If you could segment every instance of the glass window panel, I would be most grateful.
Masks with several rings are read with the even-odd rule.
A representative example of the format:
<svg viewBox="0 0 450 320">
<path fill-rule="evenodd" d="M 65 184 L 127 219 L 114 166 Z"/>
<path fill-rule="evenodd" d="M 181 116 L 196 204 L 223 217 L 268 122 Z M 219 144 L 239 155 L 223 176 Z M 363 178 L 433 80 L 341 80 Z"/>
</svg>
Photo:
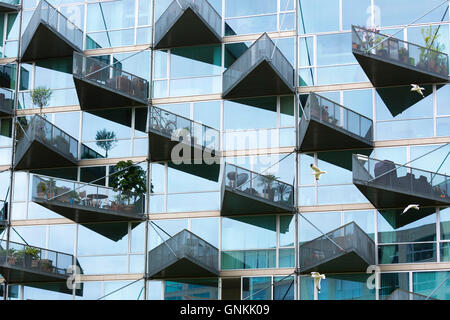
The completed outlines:
<svg viewBox="0 0 450 320">
<path fill-rule="evenodd" d="M 409 286 L 409 273 L 404 272 L 402 273 L 381 273 L 380 278 L 379 300 L 384 300 L 393 292 L 397 289 L 401 289 L 406 291 L 410 291 Z"/>
<path fill-rule="evenodd" d="M 299 20 L 299 33 L 314 33 L 338 30 L 339 28 L 339 0 L 317 0 L 313 1 L 309 0 L 298 0 Z"/>
<path fill-rule="evenodd" d="M 242 287 L 242 298 L 245 300 L 272 300 L 272 277 L 255 277 L 251 278 L 245 277 L 242 280 L 243 289 Z"/>
<path fill-rule="evenodd" d="M 382 264 L 410 263 L 417 263 L 436 262 L 436 243 L 417 243 L 415 244 L 383 245 L 379 247 L 378 254 L 379 252 L 379 263 Z"/>
<path fill-rule="evenodd" d="M 222 220 L 222 250 L 256 249 L 269 248 L 275 248 L 276 244 L 276 221 L 275 216 L 259 216 L 255 217 L 223 218 Z"/>
<path fill-rule="evenodd" d="M 450 300 L 450 272 L 446 271 L 441 272 L 413 272 L 413 288 L 414 292 L 430 298 L 441 300 Z"/>
</svg>

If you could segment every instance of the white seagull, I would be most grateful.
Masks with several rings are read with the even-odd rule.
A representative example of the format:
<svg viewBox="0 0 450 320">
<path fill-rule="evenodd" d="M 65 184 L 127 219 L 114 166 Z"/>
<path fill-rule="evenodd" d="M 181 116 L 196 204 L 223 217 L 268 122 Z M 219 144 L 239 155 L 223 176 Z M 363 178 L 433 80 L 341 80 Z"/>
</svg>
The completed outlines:
<svg viewBox="0 0 450 320">
<path fill-rule="evenodd" d="M 411 204 L 407 206 L 404 210 L 402 214 L 403 214 L 410 210 L 411 209 L 419 210 L 419 205 L 417 204 Z"/>
<path fill-rule="evenodd" d="M 324 274 L 320 274 L 319 272 L 311 272 L 311 276 L 314 280 L 314 284 L 318 291 L 319 293 L 321 289 L 321 288 L 320 284 L 322 279 L 324 279 L 326 278 Z"/>
<path fill-rule="evenodd" d="M 318 168 L 312 164 L 310 164 L 310 167 L 313 169 L 313 173 L 311 173 L 315 176 L 316 180 L 319 180 L 321 175 L 327 173 L 326 171 L 322 171 Z"/>
<path fill-rule="evenodd" d="M 416 92 L 424 97 L 424 95 L 422 91 L 426 90 L 425 89 L 425 88 L 418 86 L 420 85 L 415 84 L 411 84 L 411 92 Z"/>
</svg>

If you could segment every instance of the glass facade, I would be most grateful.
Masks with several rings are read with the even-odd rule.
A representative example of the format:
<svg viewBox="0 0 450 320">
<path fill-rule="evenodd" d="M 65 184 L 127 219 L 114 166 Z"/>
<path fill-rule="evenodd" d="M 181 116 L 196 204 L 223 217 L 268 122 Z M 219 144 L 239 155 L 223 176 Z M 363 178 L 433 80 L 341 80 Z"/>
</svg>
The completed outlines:
<svg viewBox="0 0 450 320">
<path fill-rule="evenodd" d="M 318 300 L 384 300 L 399 289 L 435 299 L 450 300 L 450 105 L 450 86 L 444 82 L 422 83 L 423 97 L 403 83 L 377 87 L 354 52 L 361 49 L 352 43 L 352 26 L 398 39 L 395 49 L 386 37 L 371 44 L 380 48 L 365 48 L 369 64 L 388 52 L 409 68 L 426 59 L 426 70 L 439 70 L 440 77 L 448 76 L 441 63 L 450 51 L 448 5 L 437 6 L 442 1 L 378 0 L 184 0 L 180 6 L 197 5 L 188 16 L 175 21 L 170 39 L 179 40 L 176 28 L 189 33 L 202 27 L 213 30 L 218 41 L 158 47 L 153 41 L 177 0 L 21 0 L 19 11 L 0 12 L 0 261 L 0 299 L 46 299 L 189 300 L 193 299 L 280 300 L 314 300 L 314 284 L 310 274 L 301 271 L 300 251 L 304 244 L 331 240 L 323 235 L 333 233 L 333 251 L 346 239 L 340 232 L 346 224 L 356 225 L 375 249 L 368 250 L 378 271 L 375 282 L 366 259 L 358 259 L 361 270 L 327 271 Z M 418 203 L 421 209 L 402 212 L 406 205 L 381 206 L 371 201 L 366 189 L 354 185 L 353 154 L 381 161 L 371 169 L 390 179 L 390 162 L 401 165 L 397 178 L 409 176 L 412 185 L 425 182 L 440 203 Z M 25 282 L 4 286 L 7 274 L 32 248 L 74 256 L 80 276 L 74 289 L 34 277 Z M 339 140 L 339 147 L 317 146 L 301 151 L 299 133 L 301 120 L 319 119 L 321 127 L 307 129 L 310 140 L 343 132 L 371 142 L 360 148 Z M 24 50 L 36 43 L 58 49 L 61 44 L 51 41 L 62 36 L 77 42 L 57 55 L 22 59 Z M 29 274 L 50 266 L 55 273 L 60 272 L 49 253 L 33 256 Z M 55 26 L 45 35 L 32 29 L 37 12 Z M 197 148 L 177 150 L 182 130 Z M 185 242 L 176 261 L 169 258 L 179 234 Z M 235 97 L 226 97 L 228 77 L 239 80 Z M 151 259 L 160 259 L 158 277 L 148 277 Z M 287 91 L 263 76 L 269 74 L 279 75 Z M 328 244 L 310 253 L 319 260 L 327 255 Z M 183 159 L 187 150 L 193 151 L 188 163 L 176 164 L 174 153 Z M 214 148 L 213 165 L 204 156 L 210 145 Z M 273 89 L 261 94 L 257 79 Z M 215 257 L 205 267 L 205 252 L 215 252 Z M 225 200 L 225 189 L 232 186 L 233 201 Z M 326 172 L 317 179 L 312 173 L 312 166 Z M 310 96 L 321 97 L 321 103 L 306 102 Z M 156 151 L 173 156 L 155 159 Z M 183 276 L 183 262 L 192 269 Z M 262 38 L 269 46 L 252 44 Z M 101 101 L 99 91 L 111 98 Z M 283 206 L 283 211 L 272 205 L 274 201 Z M 156 249 L 164 248 L 164 260 Z M 209 19 L 192 19 L 210 14 Z M 65 270 L 57 276 L 69 277 Z M 412 51 L 404 61 L 403 53 Z M 165 138 L 163 148 L 158 136 Z"/>
</svg>

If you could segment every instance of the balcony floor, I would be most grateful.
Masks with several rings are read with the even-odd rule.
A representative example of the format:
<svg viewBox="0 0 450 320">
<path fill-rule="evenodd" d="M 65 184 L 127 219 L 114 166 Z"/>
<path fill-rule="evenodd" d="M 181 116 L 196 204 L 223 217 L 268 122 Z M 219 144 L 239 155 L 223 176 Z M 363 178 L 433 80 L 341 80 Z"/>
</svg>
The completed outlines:
<svg viewBox="0 0 450 320">
<path fill-rule="evenodd" d="M 313 118 L 307 120 L 302 119 L 300 123 L 300 152 L 321 151 L 341 150 L 348 149 L 359 149 L 374 148 L 374 143 L 364 139 L 340 127 L 318 121 Z"/>
<path fill-rule="evenodd" d="M 149 277 L 153 279 L 159 279 L 182 278 L 193 278 L 212 277 L 216 277 L 219 275 L 219 271 L 215 272 L 201 266 L 192 260 L 185 256 L 184 256 L 161 270 L 151 273 L 149 273 Z"/>
<path fill-rule="evenodd" d="M 189 7 L 188 7 L 174 23 L 154 46 L 155 49 L 160 49 L 176 47 L 192 46 L 196 45 L 215 44 L 221 43 L 221 36 L 216 34 L 200 16 Z M 187 32 L 187 30 L 195 30 L 195 32 Z M 158 39 L 158 36 L 154 37 Z"/>
<path fill-rule="evenodd" d="M 380 209 L 404 208 L 411 204 L 420 204 L 420 206 L 425 207 L 450 206 L 450 198 L 441 198 L 437 196 L 433 197 L 428 197 L 419 193 L 409 193 L 396 189 L 378 185 L 374 183 L 366 184 L 362 181 L 356 180 L 354 178 L 353 182 L 365 197 L 373 204 L 375 208 Z"/>
<path fill-rule="evenodd" d="M 16 266 L 12 266 L 6 263 L 0 263 L 0 274 L 7 280 L 8 284 L 34 283 L 38 283 L 41 282 L 45 283 L 54 282 L 64 282 L 68 279 L 67 275 L 52 274 L 34 270 L 30 267 L 31 268 L 25 268 Z"/>
<path fill-rule="evenodd" d="M 53 200 L 50 201 L 41 199 L 33 196 L 33 201 L 63 216 L 68 219 L 78 223 L 113 222 L 138 221 L 146 219 L 144 215 L 122 213 L 100 208 L 87 207 L 82 205 L 72 204 L 66 202 Z"/>
<path fill-rule="evenodd" d="M 228 99 L 263 96 L 283 95 L 288 94 L 293 94 L 294 90 L 291 86 L 284 81 L 270 62 L 266 59 L 262 59 L 258 64 L 247 72 L 241 79 L 237 80 L 234 84 L 228 91 L 223 93 L 223 98 Z"/>
<path fill-rule="evenodd" d="M 81 110 L 105 109 L 121 107 L 143 106 L 147 105 L 147 101 L 135 98 L 122 92 L 111 89 L 104 85 L 93 80 L 81 79 L 74 75 L 74 81 Z"/>
<path fill-rule="evenodd" d="M 71 159 L 67 157 L 63 154 L 59 152 L 56 148 L 47 144 L 41 143 L 38 139 L 33 139 L 33 141 L 22 141 L 19 143 L 25 143 L 29 144 L 25 152 L 22 157 L 18 161 L 16 157 L 14 169 L 17 170 L 26 170 L 47 168 L 60 167 L 70 167 L 77 166 L 77 162 L 75 159 Z"/>
<path fill-rule="evenodd" d="M 277 204 L 267 199 L 262 198 L 257 196 L 253 196 L 244 192 L 232 189 L 232 188 L 225 186 L 224 193 L 222 199 L 221 216 L 230 216 L 248 214 L 266 214 L 289 213 L 293 213 L 293 208 L 279 204 Z"/>
<path fill-rule="evenodd" d="M 307 274 L 311 272 L 328 273 L 336 273 L 359 272 L 365 272 L 367 268 L 370 264 L 362 258 L 353 250 L 352 250 L 330 259 L 317 265 L 310 266 L 306 268 L 301 268 L 300 272 L 303 274 Z"/>
<path fill-rule="evenodd" d="M 55 31 L 49 26 L 42 21 L 39 24 L 27 46 L 21 50 L 20 62 L 32 61 L 42 59 L 66 57 L 71 57 L 74 51 L 80 51 L 81 49 L 76 47 L 64 38 L 59 32 Z"/>
<path fill-rule="evenodd" d="M 425 84 L 447 82 L 449 77 L 429 72 L 423 71 L 415 67 L 409 67 L 399 62 L 385 58 L 382 58 L 374 54 L 365 54 L 360 51 L 353 50 L 354 55 L 369 79 L 375 87 L 392 86 L 416 84 Z"/>
</svg>

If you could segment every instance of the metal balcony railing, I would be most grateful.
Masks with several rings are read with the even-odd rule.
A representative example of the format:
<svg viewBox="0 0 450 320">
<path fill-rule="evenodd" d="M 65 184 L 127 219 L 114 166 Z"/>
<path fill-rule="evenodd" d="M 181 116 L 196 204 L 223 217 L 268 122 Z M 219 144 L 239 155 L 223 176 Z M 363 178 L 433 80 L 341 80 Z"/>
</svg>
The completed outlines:
<svg viewBox="0 0 450 320">
<path fill-rule="evenodd" d="M 179 260 L 186 259 L 196 265 L 205 271 L 205 276 L 218 275 L 218 249 L 189 231 L 185 229 L 151 250 L 148 257 L 148 271 L 150 277 L 154 277 L 165 269 L 174 266 Z M 178 277 L 189 277 L 190 268 L 184 268 L 181 266 L 178 270 L 172 271 L 171 276 Z"/>
<path fill-rule="evenodd" d="M 402 202 L 402 196 L 397 196 L 393 199 L 401 207 L 405 205 L 411 204 L 411 197 L 415 197 L 424 201 L 429 200 L 434 204 L 450 204 L 450 177 L 445 175 L 397 164 L 388 160 L 379 160 L 360 155 L 353 155 L 352 163 L 353 165 L 353 180 L 354 184 L 375 189 L 387 190 L 389 192 L 400 193 L 408 197 L 406 201 Z M 363 193 L 370 195 L 370 191 L 363 191 Z M 397 206 L 386 207 L 389 208 L 397 208 Z M 381 205 L 374 204 L 377 208 Z M 384 200 L 380 198 L 380 203 Z"/>
<path fill-rule="evenodd" d="M 70 45 L 75 51 L 81 51 L 83 44 L 83 31 L 62 14 L 54 7 L 45 0 L 41 0 L 34 12 L 22 37 L 21 56 L 23 58 L 40 24 L 42 24 L 50 30 L 58 35 L 62 40 Z"/>
<path fill-rule="evenodd" d="M 147 130 L 164 136 L 167 138 L 177 142 L 181 141 L 186 144 L 201 148 L 207 148 L 211 150 L 220 151 L 220 132 L 213 128 L 160 108 L 154 106 L 150 106 L 148 114 Z"/>
<path fill-rule="evenodd" d="M 338 129 L 342 129 L 350 133 L 355 135 L 369 143 L 373 143 L 373 121 L 369 118 L 336 103 L 329 99 L 311 92 L 309 95 L 304 111 L 306 115 L 306 119 L 313 119 L 322 123 L 329 125 Z"/>
<path fill-rule="evenodd" d="M 39 115 L 35 115 L 31 120 L 24 132 L 23 131 L 17 143 L 15 160 L 15 164 L 17 165 L 35 140 L 39 141 L 43 145 L 56 151 L 72 162 L 76 162 L 78 159 L 78 141 L 74 138 Z M 42 153 L 41 157 L 46 157 L 46 155 Z"/>
<path fill-rule="evenodd" d="M 367 265 L 371 265 L 375 264 L 375 242 L 354 222 L 349 223 L 313 240 L 302 244 L 299 249 L 300 259 L 300 268 L 301 272 L 306 272 L 317 269 L 322 265 L 347 254 L 353 252 Z M 332 266 L 341 269 L 351 268 L 355 266 L 339 266 L 335 264 Z M 332 269 L 327 272 L 332 272 Z M 360 271 L 365 271 L 365 269 Z"/>
<path fill-rule="evenodd" d="M 4 240 L 0 240 L 0 272 L 9 282 L 8 275 L 9 273 L 4 270 L 16 270 L 30 274 L 37 274 L 46 276 L 46 280 L 53 278 L 56 280 L 63 280 L 72 274 L 68 272 L 68 268 L 75 265 L 79 265 L 73 255 L 14 242 L 8 242 Z M 33 275 L 25 277 L 33 283 Z M 42 277 L 36 276 L 37 282 L 41 282 Z"/>
<path fill-rule="evenodd" d="M 74 52 L 73 57 L 73 76 L 79 79 L 96 85 L 100 87 L 130 98 L 137 101 L 141 104 L 147 105 L 149 85 L 148 81 L 125 71 L 112 65 L 106 64 L 97 59 L 88 57 L 78 52 Z"/>
<path fill-rule="evenodd" d="M 352 26 L 352 49 L 354 54 L 365 56 L 372 58 L 394 65 L 425 74 L 428 74 L 442 80 L 448 79 L 449 69 L 449 60 L 447 54 L 425 47 L 408 42 L 360 27 L 356 26 Z M 408 76 L 404 77 L 402 82 L 399 74 L 385 75 L 386 76 L 392 76 L 393 79 L 398 80 L 398 83 L 389 83 L 399 85 L 403 84 L 408 85 L 412 83 L 420 83 Z M 389 85 L 387 83 L 381 83 L 382 79 L 376 79 L 371 76 L 372 71 L 369 70 L 368 76 L 375 86 Z M 419 75 L 417 79 L 421 79 Z M 380 72 L 387 72 L 385 70 Z"/>
<path fill-rule="evenodd" d="M 9 89 L 5 88 L 0 88 L 0 115 L 5 116 L 12 115 L 14 111 L 14 98 L 15 94 L 14 90 Z"/>
<path fill-rule="evenodd" d="M 259 199 L 262 201 L 266 201 L 274 205 L 283 207 L 288 209 L 292 209 L 294 205 L 294 199 L 293 194 L 294 190 L 293 185 L 288 184 L 278 180 L 274 176 L 269 174 L 263 175 L 229 163 L 225 163 L 225 166 L 223 182 L 224 186 L 222 189 L 227 189 L 233 192 L 238 192 L 255 199 Z"/>
<path fill-rule="evenodd" d="M 225 98 L 236 85 L 241 81 L 256 67 L 265 60 L 270 64 L 273 70 L 279 77 L 290 92 L 294 92 L 294 69 L 288 60 L 267 34 L 265 33 L 260 37 L 223 73 L 223 95 Z M 273 77 L 267 79 L 268 82 L 273 82 Z"/>
<path fill-rule="evenodd" d="M 210 43 L 218 43 L 221 41 L 222 27 L 222 18 L 207 0 L 174 0 L 156 22 L 155 27 L 155 47 L 159 49 L 163 47 L 172 46 L 190 45 Z M 205 32 L 194 32 L 192 35 L 192 40 L 187 32 L 183 35 L 180 34 L 172 35 L 167 43 L 161 44 L 162 40 L 167 36 L 170 31 L 187 9 L 191 9 L 198 17 L 213 36 L 205 38 Z M 189 26 L 180 26 L 181 29 L 190 30 Z"/>
<path fill-rule="evenodd" d="M 144 216 L 145 208 L 145 194 L 121 192 L 117 190 L 97 185 L 50 177 L 39 175 L 33 175 L 32 182 L 32 197 L 33 201 L 43 204 L 49 204 L 55 206 L 61 206 L 67 208 L 72 208 L 77 211 L 91 212 L 90 215 L 103 214 L 101 215 L 115 214 L 119 214 L 126 217 L 127 215 L 131 219 Z M 101 220 L 107 221 L 107 217 Z M 76 216 L 75 212 L 72 216 Z"/>
</svg>

